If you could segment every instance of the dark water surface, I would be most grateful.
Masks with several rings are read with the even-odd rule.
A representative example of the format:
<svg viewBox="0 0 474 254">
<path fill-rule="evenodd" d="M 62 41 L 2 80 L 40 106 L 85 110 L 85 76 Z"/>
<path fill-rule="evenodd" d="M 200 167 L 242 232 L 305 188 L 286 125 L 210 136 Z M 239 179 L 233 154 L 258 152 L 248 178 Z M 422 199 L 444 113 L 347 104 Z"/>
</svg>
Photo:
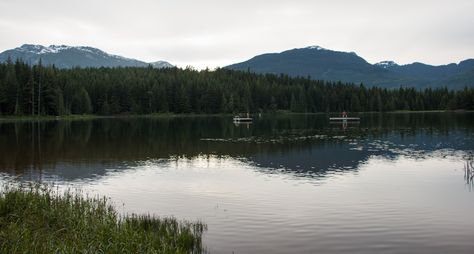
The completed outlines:
<svg viewBox="0 0 474 254">
<path fill-rule="evenodd" d="M 81 121 L 0 122 L 0 165 L 1 181 L 12 180 L 23 181 L 38 180 L 55 183 L 65 187 L 78 187 L 92 193 L 110 196 L 123 213 L 137 212 L 176 217 L 180 219 L 201 220 L 209 226 L 204 240 L 210 253 L 472 253 L 474 249 L 474 186 L 465 164 L 472 160 L 474 152 L 474 113 L 421 113 L 417 114 L 363 114 L 359 124 L 330 124 L 326 115 L 283 115 L 258 117 L 252 125 L 234 125 L 230 117 L 136 118 L 104 119 Z"/>
</svg>

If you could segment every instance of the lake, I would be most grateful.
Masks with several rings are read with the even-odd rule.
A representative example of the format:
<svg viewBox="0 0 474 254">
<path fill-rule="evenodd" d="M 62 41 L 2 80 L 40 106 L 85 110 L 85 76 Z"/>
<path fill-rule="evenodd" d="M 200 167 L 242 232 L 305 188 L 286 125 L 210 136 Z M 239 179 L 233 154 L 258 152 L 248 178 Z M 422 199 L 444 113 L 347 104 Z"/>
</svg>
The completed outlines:
<svg viewBox="0 0 474 254">
<path fill-rule="evenodd" d="M 188 220 L 201 220 L 209 226 L 203 240 L 209 252 L 215 253 L 471 253 L 474 248 L 474 185 L 466 164 L 472 163 L 474 152 L 474 113 L 393 113 L 389 114 L 361 114 L 359 123 L 330 123 L 327 115 L 265 115 L 256 118 L 252 124 L 235 125 L 230 117 L 217 116 L 134 118 L 114 118 L 67 121 L 0 121 L 0 163 L 1 181 L 38 181 L 55 183 L 62 188 L 79 188 L 89 193 L 109 196 L 122 213 L 146 213 Z"/>
</svg>

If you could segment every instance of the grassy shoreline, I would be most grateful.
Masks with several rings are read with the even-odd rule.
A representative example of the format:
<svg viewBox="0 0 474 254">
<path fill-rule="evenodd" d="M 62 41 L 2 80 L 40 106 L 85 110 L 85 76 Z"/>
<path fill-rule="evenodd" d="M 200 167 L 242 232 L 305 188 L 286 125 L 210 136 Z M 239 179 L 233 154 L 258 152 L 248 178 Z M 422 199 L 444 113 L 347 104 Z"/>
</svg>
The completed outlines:
<svg viewBox="0 0 474 254">
<path fill-rule="evenodd" d="M 207 230 L 206 225 L 199 222 L 180 222 L 173 218 L 159 218 L 148 215 L 136 215 L 120 216 L 107 198 L 92 198 L 79 193 L 73 194 L 69 191 L 61 193 L 50 186 L 36 185 L 20 186 L 6 184 L 1 187 L 0 196 L 0 253 L 201 253 L 206 252 L 202 246 L 202 234 Z"/>
<path fill-rule="evenodd" d="M 208 117 L 229 116 L 233 116 L 234 114 L 225 113 L 209 114 L 183 113 L 178 114 L 176 113 L 154 113 L 152 114 L 134 114 L 112 115 L 105 116 L 101 115 L 74 115 L 52 116 L 0 116 L 0 121 L 46 121 L 69 120 L 89 120 L 96 119 L 119 118 L 168 118 L 191 117 Z M 428 113 L 467 113 L 474 112 L 474 110 L 425 110 L 421 111 L 401 110 L 395 110 L 397 111 L 375 112 L 377 111 L 359 112 L 348 112 L 351 114 L 405 114 Z M 282 111 L 262 113 L 265 115 L 310 115 L 333 114 L 339 114 L 342 112 L 324 112 L 304 113 L 300 113 L 280 110 Z M 252 114 L 258 114 L 257 112 Z"/>
</svg>

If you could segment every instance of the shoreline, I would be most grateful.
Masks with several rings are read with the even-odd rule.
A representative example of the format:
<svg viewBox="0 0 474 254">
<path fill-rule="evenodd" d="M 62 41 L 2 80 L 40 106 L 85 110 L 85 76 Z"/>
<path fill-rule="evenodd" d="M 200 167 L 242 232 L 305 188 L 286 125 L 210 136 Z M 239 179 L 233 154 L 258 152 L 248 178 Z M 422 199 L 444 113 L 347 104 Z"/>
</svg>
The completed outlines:
<svg viewBox="0 0 474 254">
<path fill-rule="evenodd" d="M 74 115 L 52 116 L 45 115 L 43 116 L 0 116 L 0 122 L 13 121 L 43 121 L 84 120 L 107 119 L 116 119 L 139 118 L 170 118 L 193 117 L 230 117 L 236 114 L 225 113 L 207 114 L 185 113 L 155 113 L 151 114 L 134 114 L 112 115 Z M 394 111 L 378 112 L 377 111 L 359 112 L 350 112 L 348 113 L 354 115 L 367 114 L 410 114 L 433 113 L 473 113 L 474 110 L 425 110 L 421 111 L 399 110 Z M 265 115 L 329 115 L 340 114 L 340 112 L 313 112 L 303 113 L 284 111 L 278 111 L 274 112 L 261 113 Z M 254 115 L 259 113 L 250 113 Z"/>
</svg>

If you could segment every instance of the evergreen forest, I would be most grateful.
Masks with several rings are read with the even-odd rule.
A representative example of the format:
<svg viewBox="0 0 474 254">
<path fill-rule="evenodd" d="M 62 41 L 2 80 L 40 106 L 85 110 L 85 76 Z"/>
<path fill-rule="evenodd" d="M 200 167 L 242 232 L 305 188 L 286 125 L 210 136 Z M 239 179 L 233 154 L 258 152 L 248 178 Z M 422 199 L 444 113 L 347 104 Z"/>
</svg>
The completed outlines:
<svg viewBox="0 0 474 254">
<path fill-rule="evenodd" d="M 350 112 L 373 111 L 381 112 L 399 110 L 474 110 L 474 88 L 466 88 L 459 90 L 452 90 L 448 88 L 429 88 L 421 90 L 402 86 L 396 89 L 369 87 L 359 84 L 355 84 L 314 80 L 309 77 L 299 77 L 293 78 L 286 75 L 260 74 L 222 69 L 197 71 L 193 69 L 137 67 L 101 68 L 82 68 L 60 69 L 53 66 L 45 66 L 41 64 L 31 66 L 19 60 L 14 62 L 10 60 L 0 64 L 0 114 L 24 116 L 86 114 L 106 115 L 168 113 L 190 113 L 201 114 L 288 111 L 295 112 L 339 112 L 344 110 Z"/>
</svg>

